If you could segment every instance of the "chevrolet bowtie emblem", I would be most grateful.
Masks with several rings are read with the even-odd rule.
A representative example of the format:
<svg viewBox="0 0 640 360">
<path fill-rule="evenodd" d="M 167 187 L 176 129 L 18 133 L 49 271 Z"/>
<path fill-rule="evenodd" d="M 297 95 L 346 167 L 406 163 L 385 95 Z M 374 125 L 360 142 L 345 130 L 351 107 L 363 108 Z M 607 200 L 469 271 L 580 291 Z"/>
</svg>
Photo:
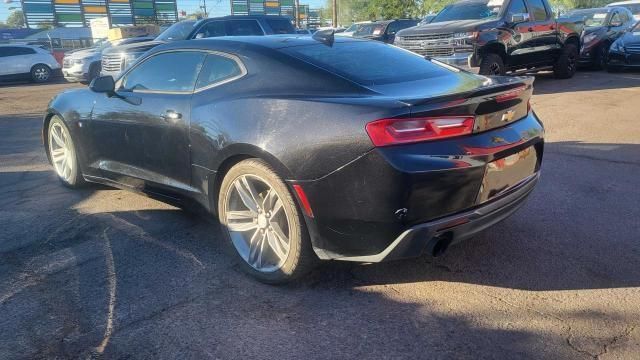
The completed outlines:
<svg viewBox="0 0 640 360">
<path fill-rule="evenodd" d="M 502 115 L 502 122 L 509 122 L 514 119 L 515 111 L 511 110 L 510 110 L 506 112 Z"/>
</svg>

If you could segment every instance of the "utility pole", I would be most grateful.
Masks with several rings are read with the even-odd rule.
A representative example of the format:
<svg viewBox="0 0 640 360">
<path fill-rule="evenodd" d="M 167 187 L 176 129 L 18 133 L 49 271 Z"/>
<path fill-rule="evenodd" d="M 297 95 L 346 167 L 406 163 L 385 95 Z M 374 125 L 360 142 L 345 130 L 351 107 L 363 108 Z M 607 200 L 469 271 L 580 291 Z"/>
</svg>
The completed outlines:
<svg viewBox="0 0 640 360">
<path fill-rule="evenodd" d="M 295 18 L 295 24 L 296 28 L 298 28 L 300 27 L 300 23 L 299 6 L 299 0 L 295 0 L 295 8 L 294 12 Z"/>
<path fill-rule="evenodd" d="M 338 15 L 337 0 L 331 0 L 334 2 L 332 3 L 333 11 L 332 24 L 334 28 L 337 28 L 338 24 Z"/>
<path fill-rule="evenodd" d="M 206 0 L 203 0 L 203 5 L 201 6 L 201 10 L 202 9 L 204 13 L 204 17 L 207 18 L 208 18 L 208 14 L 206 4 Z"/>
</svg>

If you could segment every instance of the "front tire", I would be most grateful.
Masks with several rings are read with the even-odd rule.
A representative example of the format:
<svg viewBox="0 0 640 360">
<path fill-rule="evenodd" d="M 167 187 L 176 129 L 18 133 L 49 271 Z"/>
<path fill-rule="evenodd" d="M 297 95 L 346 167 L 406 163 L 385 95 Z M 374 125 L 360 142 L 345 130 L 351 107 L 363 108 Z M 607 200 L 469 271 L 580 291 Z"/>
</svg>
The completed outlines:
<svg viewBox="0 0 640 360">
<path fill-rule="evenodd" d="M 488 53 L 483 56 L 480 65 L 479 70 L 479 74 L 484 75 L 504 75 L 506 72 L 505 66 L 502 58 L 500 55 L 493 53 Z"/>
<path fill-rule="evenodd" d="M 301 276 L 311 270 L 316 260 L 304 221 L 291 193 L 284 182 L 268 164 L 259 159 L 248 159 L 240 162 L 231 168 L 222 181 L 218 198 L 218 212 L 225 236 L 234 249 L 242 270 L 261 281 L 272 284 L 285 283 Z"/>
<path fill-rule="evenodd" d="M 33 66 L 31 70 L 31 77 L 33 82 L 38 83 L 43 83 L 49 81 L 51 76 L 51 69 L 46 65 L 42 64 L 38 64 L 34 66 Z"/>
<path fill-rule="evenodd" d="M 577 47 L 573 44 L 566 44 L 563 49 L 554 66 L 554 76 L 559 79 L 567 79 L 573 77 L 576 71 L 577 67 L 578 51 Z"/>
<path fill-rule="evenodd" d="M 59 116 L 53 116 L 50 121 L 47 134 L 47 140 L 48 154 L 57 176 L 64 185 L 71 188 L 76 188 L 85 184 L 79 165 L 76 146 L 64 121 Z"/>
</svg>

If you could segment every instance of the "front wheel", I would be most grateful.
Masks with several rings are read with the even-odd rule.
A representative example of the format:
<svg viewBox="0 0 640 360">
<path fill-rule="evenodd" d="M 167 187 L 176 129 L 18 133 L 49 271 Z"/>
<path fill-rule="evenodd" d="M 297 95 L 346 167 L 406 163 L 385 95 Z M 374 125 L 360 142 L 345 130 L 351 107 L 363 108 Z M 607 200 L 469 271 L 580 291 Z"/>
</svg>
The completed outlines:
<svg viewBox="0 0 640 360">
<path fill-rule="evenodd" d="M 224 228 L 223 232 L 233 246 L 243 270 L 261 281 L 274 284 L 287 282 L 304 274 L 312 268 L 316 259 L 312 249 L 305 223 L 290 191 L 284 182 L 267 163 L 258 159 L 249 159 L 240 162 L 231 168 L 222 182 L 218 198 L 218 206 L 220 222 Z"/>
<path fill-rule="evenodd" d="M 559 79 L 567 79 L 573 77 L 576 71 L 577 67 L 578 51 L 577 47 L 573 44 L 566 44 L 562 50 L 560 55 L 556 61 L 554 65 L 554 76 Z"/>
<path fill-rule="evenodd" d="M 504 63 L 502 58 L 500 55 L 493 53 L 488 53 L 483 56 L 481 61 L 479 70 L 479 74 L 484 75 L 504 75 L 506 71 Z"/>
<path fill-rule="evenodd" d="M 597 70 L 605 69 L 607 67 L 608 59 L 609 46 L 607 44 L 603 44 L 597 51 L 593 64 L 594 69 Z"/>
<path fill-rule="evenodd" d="M 34 82 L 38 83 L 42 83 L 46 82 L 50 79 L 51 75 L 51 70 L 47 65 L 41 64 L 36 64 L 31 70 L 31 77 Z"/>
<path fill-rule="evenodd" d="M 56 173 L 62 183 L 66 186 L 74 188 L 79 187 L 84 184 L 84 180 L 78 164 L 77 150 L 74 142 L 67 127 L 61 118 L 57 116 L 53 116 L 49 123 L 48 132 L 48 149 L 49 157 Z"/>
</svg>

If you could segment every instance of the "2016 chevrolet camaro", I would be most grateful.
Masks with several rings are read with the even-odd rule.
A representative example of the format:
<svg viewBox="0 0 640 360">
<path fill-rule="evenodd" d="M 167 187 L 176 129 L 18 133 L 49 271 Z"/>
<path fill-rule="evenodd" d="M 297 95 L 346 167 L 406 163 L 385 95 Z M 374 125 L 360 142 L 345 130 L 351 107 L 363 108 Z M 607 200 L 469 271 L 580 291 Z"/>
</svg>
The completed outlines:
<svg viewBox="0 0 640 360">
<path fill-rule="evenodd" d="M 49 159 L 63 183 L 74 188 L 86 182 L 102 183 L 143 193 L 175 204 L 198 204 L 217 216 L 244 269 L 264 282 L 284 282 L 307 272 L 318 259 L 375 262 L 444 252 L 449 245 L 468 238 L 512 214 L 526 200 L 538 179 L 543 150 L 543 126 L 528 106 L 533 87 L 531 78 L 485 77 L 465 72 L 383 43 L 318 34 L 315 38 L 290 36 L 224 38 L 178 42 L 156 47 L 114 81 L 111 77 L 98 77 L 89 88 L 63 92 L 50 101 L 44 120 L 43 137 Z"/>
</svg>

